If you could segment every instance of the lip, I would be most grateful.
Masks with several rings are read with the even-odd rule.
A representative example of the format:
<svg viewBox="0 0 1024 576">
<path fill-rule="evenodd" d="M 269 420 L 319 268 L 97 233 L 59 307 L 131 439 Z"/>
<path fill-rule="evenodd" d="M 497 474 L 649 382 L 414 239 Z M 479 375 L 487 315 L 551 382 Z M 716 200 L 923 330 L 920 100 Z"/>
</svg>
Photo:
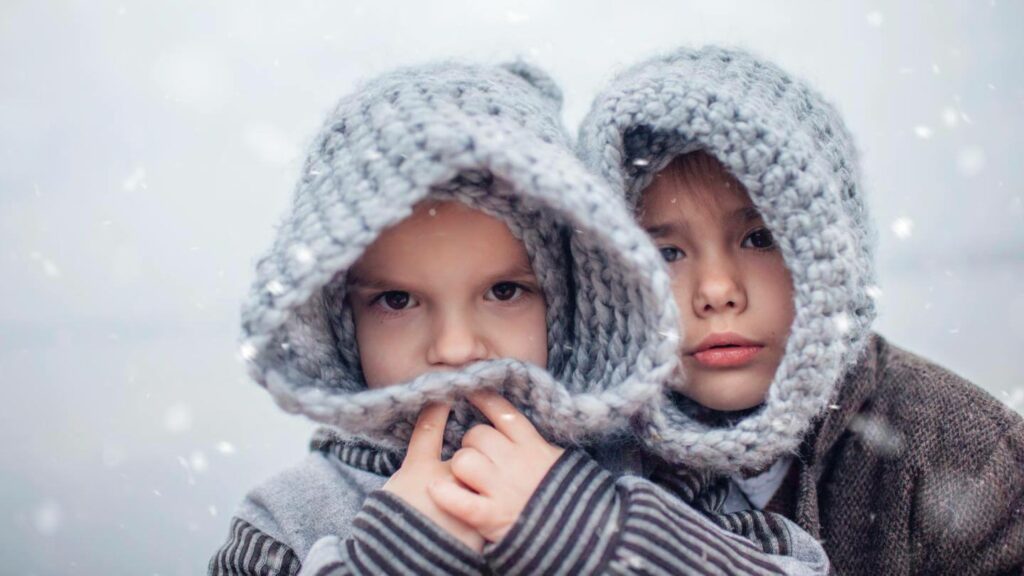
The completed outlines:
<svg viewBox="0 0 1024 576">
<path fill-rule="evenodd" d="M 724 368 L 739 367 L 749 363 L 764 347 L 763 345 L 734 333 L 715 333 L 706 337 L 693 349 L 689 353 L 700 365 L 710 368 Z"/>
</svg>

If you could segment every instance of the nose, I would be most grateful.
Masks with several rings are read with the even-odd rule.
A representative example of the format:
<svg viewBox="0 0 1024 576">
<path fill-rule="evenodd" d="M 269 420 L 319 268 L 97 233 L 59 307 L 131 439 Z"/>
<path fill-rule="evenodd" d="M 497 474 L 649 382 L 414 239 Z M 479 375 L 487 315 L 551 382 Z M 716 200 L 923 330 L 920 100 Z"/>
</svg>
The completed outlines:
<svg viewBox="0 0 1024 576">
<path fill-rule="evenodd" d="M 444 368 L 457 368 L 488 357 L 488 350 L 485 339 L 471 317 L 469 313 L 458 311 L 450 311 L 435 320 L 431 342 L 427 351 L 427 362 L 432 366 Z"/>
<path fill-rule="evenodd" d="M 692 299 L 693 312 L 700 318 L 707 318 L 714 315 L 725 314 L 738 314 L 744 311 L 747 305 L 747 295 L 738 270 L 728 262 L 717 260 L 700 266 Z"/>
</svg>

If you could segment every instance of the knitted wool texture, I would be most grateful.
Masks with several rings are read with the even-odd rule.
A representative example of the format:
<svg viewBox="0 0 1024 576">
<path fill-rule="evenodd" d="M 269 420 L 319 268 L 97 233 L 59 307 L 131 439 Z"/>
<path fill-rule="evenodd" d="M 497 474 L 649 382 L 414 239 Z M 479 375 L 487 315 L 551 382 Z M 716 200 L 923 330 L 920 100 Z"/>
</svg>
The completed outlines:
<svg viewBox="0 0 1024 576">
<path fill-rule="evenodd" d="M 794 451 L 812 421 L 827 409 L 837 383 L 863 347 L 876 311 L 871 294 L 875 284 L 873 262 L 874 231 L 867 214 L 852 139 L 835 109 L 811 88 L 773 65 L 741 51 L 709 47 L 697 50 L 683 49 L 639 63 L 619 74 L 597 98 L 580 128 L 578 151 L 586 163 L 626 196 L 627 204 L 635 209 L 642 191 L 675 156 L 702 149 L 719 160 L 746 188 L 776 240 L 793 279 L 796 312 L 786 349 L 762 408 L 725 427 L 713 427 L 694 420 L 683 401 L 663 400 L 639 419 L 638 434 L 652 450 L 669 461 L 726 472 L 761 468 L 785 453 Z M 685 394 L 685 378 L 677 378 L 670 386 Z"/>
<path fill-rule="evenodd" d="M 339 436 L 399 452 L 405 448 L 418 412 L 427 401 L 456 400 L 446 431 L 446 452 L 457 446 L 463 431 L 480 417 L 462 399 L 470 390 L 499 389 L 523 411 L 550 440 L 571 444 L 626 428 L 628 419 L 659 394 L 661 385 L 677 365 L 678 321 L 658 252 L 631 219 L 620 198 L 576 159 L 558 118 L 562 98 L 554 82 L 541 71 L 521 63 L 496 68 L 447 61 L 394 71 L 372 80 L 341 101 L 328 116 L 307 157 L 290 212 L 281 224 L 271 250 L 256 263 L 256 278 L 242 312 L 242 352 L 252 377 L 269 391 L 281 407 L 331 426 Z M 502 218 L 526 246 L 548 307 L 549 370 L 512 360 L 480 361 L 457 371 L 427 373 L 407 383 L 368 391 L 360 370 L 350 311 L 345 311 L 344 278 L 347 271 L 382 231 L 410 215 L 414 205 L 427 197 L 458 200 Z"/>
</svg>

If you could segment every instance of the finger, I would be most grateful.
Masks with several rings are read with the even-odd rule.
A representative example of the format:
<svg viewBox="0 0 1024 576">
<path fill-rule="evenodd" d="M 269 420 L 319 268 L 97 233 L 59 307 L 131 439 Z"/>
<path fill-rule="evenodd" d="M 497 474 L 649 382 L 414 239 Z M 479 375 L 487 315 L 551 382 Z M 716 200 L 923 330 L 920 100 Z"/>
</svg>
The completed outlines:
<svg viewBox="0 0 1024 576">
<path fill-rule="evenodd" d="M 444 479 L 430 483 L 427 487 L 428 494 L 438 508 L 474 529 L 480 531 L 489 527 L 489 520 L 493 517 L 492 511 L 492 504 L 489 499 L 459 486 L 451 479 Z"/>
<path fill-rule="evenodd" d="M 507 458 L 510 452 L 514 449 L 514 445 L 508 437 L 491 426 L 484 424 L 477 424 L 464 434 L 461 443 L 462 448 L 472 448 L 480 451 L 492 461 L 497 462 Z"/>
<path fill-rule="evenodd" d="M 518 442 L 523 440 L 532 439 L 538 435 L 534 426 L 518 409 L 502 396 L 494 392 L 487 391 L 473 394 L 468 397 L 469 401 L 482 412 L 497 430 L 514 442 Z"/>
<path fill-rule="evenodd" d="M 444 432 L 451 406 L 447 403 L 431 403 L 426 406 L 419 415 L 408 446 L 407 457 L 420 458 L 429 458 L 439 461 L 444 439 Z"/>
<path fill-rule="evenodd" d="M 454 454 L 450 462 L 451 473 L 456 479 L 475 492 L 488 496 L 493 494 L 492 485 L 498 477 L 498 470 L 494 462 L 485 455 L 474 448 L 462 448 Z"/>
</svg>

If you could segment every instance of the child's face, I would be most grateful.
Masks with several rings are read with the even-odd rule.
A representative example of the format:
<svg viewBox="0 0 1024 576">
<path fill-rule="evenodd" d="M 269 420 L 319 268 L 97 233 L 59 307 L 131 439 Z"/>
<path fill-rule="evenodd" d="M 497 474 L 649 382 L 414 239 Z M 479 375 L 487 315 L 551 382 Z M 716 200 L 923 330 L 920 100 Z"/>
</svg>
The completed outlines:
<svg viewBox="0 0 1024 576">
<path fill-rule="evenodd" d="M 742 410 L 762 404 L 783 354 L 794 313 L 792 279 L 770 234 L 743 187 L 720 168 L 701 177 L 678 178 L 669 167 L 643 192 L 639 220 L 657 244 L 669 267 L 685 337 L 681 350 L 682 363 L 688 377 L 684 394 L 703 406 L 722 411 Z"/>
<path fill-rule="evenodd" d="M 547 362 L 547 337 L 544 296 L 534 275 L 524 246 L 500 220 L 456 202 L 424 202 L 417 205 L 412 215 L 380 235 L 349 272 L 348 285 L 362 370 L 369 388 L 378 388 L 405 382 L 430 371 L 455 369 L 476 361 L 508 357 L 545 367 Z"/>
</svg>

